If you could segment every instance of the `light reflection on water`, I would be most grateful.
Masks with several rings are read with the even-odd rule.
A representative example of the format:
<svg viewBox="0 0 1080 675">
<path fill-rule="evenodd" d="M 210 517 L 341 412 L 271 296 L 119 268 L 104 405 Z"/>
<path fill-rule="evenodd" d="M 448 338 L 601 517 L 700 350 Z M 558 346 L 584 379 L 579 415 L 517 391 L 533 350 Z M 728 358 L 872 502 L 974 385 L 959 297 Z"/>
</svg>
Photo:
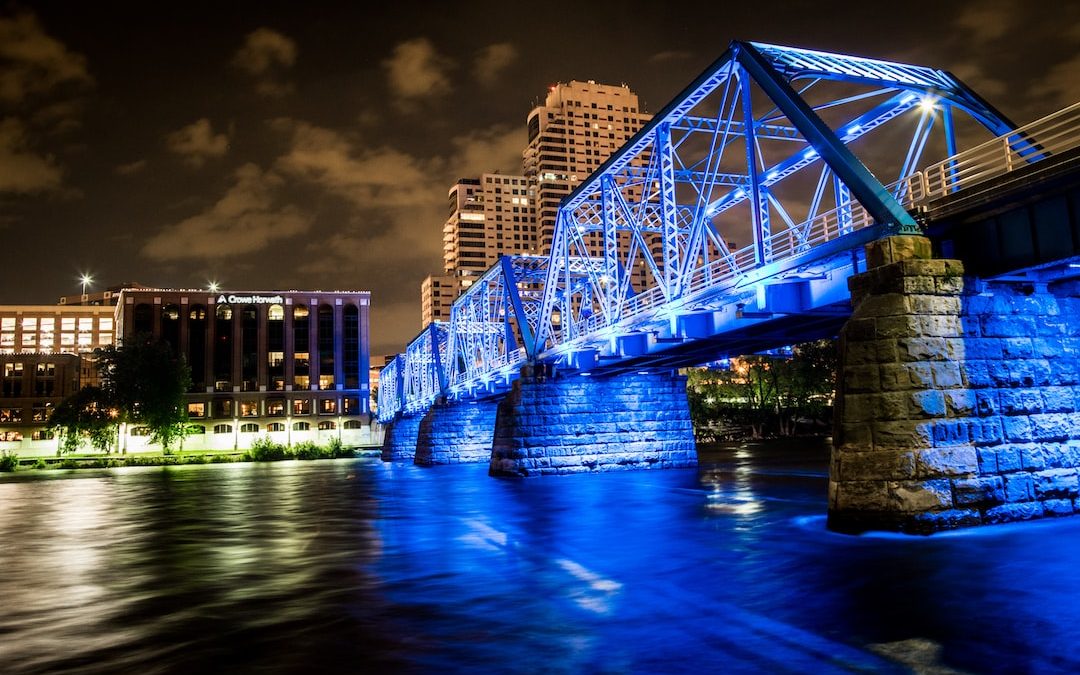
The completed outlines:
<svg viewBox="0 0 1080 675">
<path fill-rule="evenodd" d="M 925 538 L 837 535 L 824 530 L 825 454 L 822 448 L 761 445 L 704 455 L 700 469 L 517 480 L 491 480 L 482 465 L 424 468 L 362 460 L 101 470 L 97 472 L 21 474 L 0 478 L 0 672 L 356 672 L 809 672 L 925 670 L 943 665 L 972 672 L 1072 672 L 1080 670 L 1074 648 L 1080 637 L 1080 518 Z"/>
</svg>

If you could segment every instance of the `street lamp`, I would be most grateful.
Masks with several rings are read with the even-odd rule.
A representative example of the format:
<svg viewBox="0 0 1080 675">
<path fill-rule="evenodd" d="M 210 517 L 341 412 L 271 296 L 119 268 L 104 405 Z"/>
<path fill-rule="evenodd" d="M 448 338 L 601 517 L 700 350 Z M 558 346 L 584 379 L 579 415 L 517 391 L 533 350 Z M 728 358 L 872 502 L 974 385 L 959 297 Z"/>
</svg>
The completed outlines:
<svg viewBox="0 0 1080 675">
<path fill-rule="evenodd" d="M 217 293 L 220 287 L 219 283 L 216 281 L 208 281 L 208 291 L 212 293 Z"/>
<path fill-rule="evenodd" d="M 84 297 L 87 293 L 87 287 L 93 282 L 93 278 L 89 273 L 84 273 L 80 275 L 80 281 L 82 289 L 82 294 Z"/>
</svg>

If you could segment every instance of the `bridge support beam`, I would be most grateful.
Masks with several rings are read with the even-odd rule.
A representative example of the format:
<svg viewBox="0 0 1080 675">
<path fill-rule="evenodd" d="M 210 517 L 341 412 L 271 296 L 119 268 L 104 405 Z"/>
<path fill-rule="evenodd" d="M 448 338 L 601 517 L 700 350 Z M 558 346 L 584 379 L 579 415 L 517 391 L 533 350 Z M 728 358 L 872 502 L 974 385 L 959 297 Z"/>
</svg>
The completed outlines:
<svg viewBox="0 0 1080 675">
<path fill-rule="evenodd" d="M 867 249 L 868 271 L 849 280 L 855 312 L 841 332 L 841 361 L 829 489 L 829 527 L 850 532 L 878 529 L 923 533 L 959 527 L 1070 514 L 1080 511 L 1078 477 L 1080 466 L 1080 296 L 1074 283 L 1052 288 L 1021 283 L 984 283 L 964 276 L 960 261 L 930 259 L 930 241 L 920 236 L 895 236 L 870 244 Z"/>
<path fill-rule="evenodd" d="M 544 379 L 525 375 L 514 383 L 513 388 L 499 404 L 491 455 L 490 474 L 497 476 L 529 476 L 631 469 L 694 467 L 697 463 L 696 450 L 686 393 L 686 378 L 675 374 L 629 374 L 607 377 L 577 375 Z"/>
<path fill-rule="evenodd" d="M 413 460 L 416 447 L 419 428 L 422 419 L 422 415 L 401 415 L 386 426 L 381 451 L 381 459 L 386 462 Z"/>
<path fill-rule="evenodd" d="M 497 399 L 465 402 L 452 402 L 440 401 L 433 404 L 421 421 L 416 442 L 415 464 L 428 466 L 432 465 L 471 462 L 490 462 L 491 450 L 496 421 Z"/>
</svg>

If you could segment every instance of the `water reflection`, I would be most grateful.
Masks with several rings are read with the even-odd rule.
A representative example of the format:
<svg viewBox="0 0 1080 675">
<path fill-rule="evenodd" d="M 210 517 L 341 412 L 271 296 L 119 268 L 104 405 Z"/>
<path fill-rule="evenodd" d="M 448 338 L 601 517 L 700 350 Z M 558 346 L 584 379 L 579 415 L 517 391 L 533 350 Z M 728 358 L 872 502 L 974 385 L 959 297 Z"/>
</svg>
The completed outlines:
<svg viewBox="0 0 1080 675">
<path fill-rule="evenodd" d="M 94 473 L 18 475 L 0 480 L 0 662 L 5 672 L 347 672 L 738 672 L 871 670 L 904 672 L 946 666 L 973 672 L 1073 672 L 1080 668 L 1071 648 L 1080 638 L 1080 518 L 988 529 L 969 534 L 920 538 L 836 535 L 823 530 L 827 448 L 757 444 L 703 455 L 701 469 L 526 480 L 491 480 L 483 466 L 420 468 L 368 460 L 107 470 Z"/>
</svg>

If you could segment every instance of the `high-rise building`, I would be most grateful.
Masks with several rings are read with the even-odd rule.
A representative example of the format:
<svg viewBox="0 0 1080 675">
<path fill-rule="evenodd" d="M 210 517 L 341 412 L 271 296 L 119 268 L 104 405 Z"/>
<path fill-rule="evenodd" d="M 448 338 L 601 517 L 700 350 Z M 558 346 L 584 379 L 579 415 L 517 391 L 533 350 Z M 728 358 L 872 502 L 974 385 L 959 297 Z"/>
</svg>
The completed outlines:
<svg viewBox="0 0 1080 675">
<path fill-rule="evenodd" d="M 523 154 L 523 173 L 535 183 L 539 254 L 550 253 L 559 203 L 652 118 L 640 111 L 638 97 L 625 85 L 609 85 L 573 80 L 551 86 L 543 105 L 535 108 L 527 115 L 528 145 Z"/>
<path fill-rule="evenodd" d="M 478 178 L 463 178 L 450 188 L 448 195 L 448 217 L 443 228 L 444 275 L 431 275 L 422 283 L 421 296 L 423 326 L 434 320 L 449 320 L 452 301 L 503 255 L 535 253 L 537 249 L 536 217 L 533 206 L 534 196 L 527 177 L 519 175 L 483 174 Z"/>
</svg>

